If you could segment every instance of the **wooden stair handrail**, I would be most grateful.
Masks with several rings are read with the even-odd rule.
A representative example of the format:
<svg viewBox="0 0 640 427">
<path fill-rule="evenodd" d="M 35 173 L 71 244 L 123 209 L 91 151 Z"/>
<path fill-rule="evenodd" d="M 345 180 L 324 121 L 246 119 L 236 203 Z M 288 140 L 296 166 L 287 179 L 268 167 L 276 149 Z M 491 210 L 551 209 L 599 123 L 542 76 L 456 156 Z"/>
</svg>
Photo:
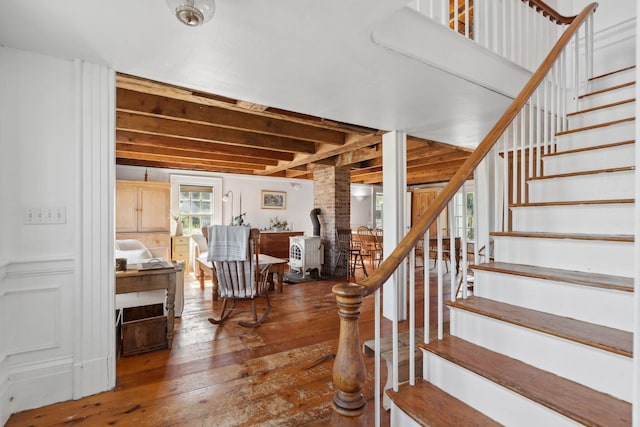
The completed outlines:
<svg viewBox="0 0 640 427">
<path fill-rule="evenodd" d="M 555 44 L 553 48 L 531 78 L 518 95 L 512 102 L 503 115 L 492 128 L 476 149 L 461 166 L 449 182 L 437 196 L 424 213 L 392 252 L 373 273 L 359 284 L 367 288 L 365 296 L 374 292 L 385 283 L 436 219 L 439 214 L 447 205 L 474 170 L 486 156 L 546 76 L 556 59 L 591 12 L 597 8 L 598 3 L 590 3 L 576 18 Z"/>
<path fill-rule="evenodd" d="M 527 2 L 531 8 L 535 8 L 536 11 L 543 14 L 543 16 L 548 17 L 553 22 L 559 25 L 564 25 L 571 24 L 578 16 L 570 16 L 570 17 L 562 15 L 550 6 L 541 0 L 522 0 L 523 2 Z"/>
<path fill-rule="evenodd" d="M 359 283 L 343 283 L 334 285 L 332 290 L 336 298 L 341 323 L 338 348 L 333 368 L 333 381 L 337 390 L 333 400 L 334 411 L 341 416 L 356 417 L 363 413 L 366 402 L 361 392 L 366 374 L 360 346 L 358 321 L 363 298 L 379 289 L 390 277 L 455 195 L 467 179 L 491 150 L 497 141 L 524 106 L 548 73 L 558 57 L 585 21 L 598 7 L 598 3 L 591 3 L 578 14 L 561 36 L 531 78 L 475 150 L 467 159 L 410 230 L 397 246 L 371 275 Z"/>
</svg>

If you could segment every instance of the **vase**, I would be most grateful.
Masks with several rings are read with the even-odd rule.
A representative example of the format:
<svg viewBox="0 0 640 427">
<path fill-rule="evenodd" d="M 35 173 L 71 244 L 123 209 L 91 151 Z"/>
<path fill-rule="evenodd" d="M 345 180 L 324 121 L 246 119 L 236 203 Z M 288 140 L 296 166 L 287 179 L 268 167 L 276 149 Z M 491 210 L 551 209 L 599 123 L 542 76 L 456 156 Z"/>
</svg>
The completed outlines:
<svg viewBox="0 0 640 427">
<path fill-rule="evenodd" d="M 178 222 L 176 223 L 175 236 L 182 236 L 183 234 L 183 226 L 182 222 Z"/>
</svg>

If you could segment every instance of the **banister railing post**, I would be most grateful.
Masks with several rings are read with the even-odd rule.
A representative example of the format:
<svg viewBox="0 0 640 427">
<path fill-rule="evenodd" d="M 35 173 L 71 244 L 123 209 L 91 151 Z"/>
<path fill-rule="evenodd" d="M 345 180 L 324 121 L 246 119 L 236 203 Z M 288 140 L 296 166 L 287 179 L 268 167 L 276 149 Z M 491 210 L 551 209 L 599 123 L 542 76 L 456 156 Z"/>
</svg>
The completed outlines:
<svg viewBox="0 0 640 427">
<path fill-rule="evenodd" d="M 339 308 L 338 312 L 340 319 L 340 331 L 338 347 L 333 367 L 333 381 L 337 390 L 333 400 L 333 407 L 336 412 L 342 415 L 353 417 L 361 415 L 364 411 L 366 403 L 362 390 L 365 382 L 366 372 L 364 361 L 360 347 L 359 326 L 360 311 L 367 288 L 353 283 L 334 285 L 333 290 Z"/>
</svg>

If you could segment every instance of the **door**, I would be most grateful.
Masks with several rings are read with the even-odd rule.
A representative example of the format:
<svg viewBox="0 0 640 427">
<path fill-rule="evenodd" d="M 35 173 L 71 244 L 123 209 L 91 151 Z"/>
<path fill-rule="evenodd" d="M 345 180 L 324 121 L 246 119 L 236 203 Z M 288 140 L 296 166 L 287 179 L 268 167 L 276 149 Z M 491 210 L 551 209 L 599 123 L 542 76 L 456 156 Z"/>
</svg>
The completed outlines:
<svg viewBox="0 0 640 427">
<path fill-rule="evenodd" d="M 412 191 L 411 225 L 413 226 L 417 221 L 417 220 L 427 209 L 435 199 L 437 195 L 441 190 L 441 188 L 427 188 L 423 189 L 417 189 Z M 447 234 L 447 210 L 445 209 L 443 214 L 442 227 L 445 236 Z M 429 229 L 429 237 L 437 237 L 437 224 L 435 221 Z"/>
</svg>

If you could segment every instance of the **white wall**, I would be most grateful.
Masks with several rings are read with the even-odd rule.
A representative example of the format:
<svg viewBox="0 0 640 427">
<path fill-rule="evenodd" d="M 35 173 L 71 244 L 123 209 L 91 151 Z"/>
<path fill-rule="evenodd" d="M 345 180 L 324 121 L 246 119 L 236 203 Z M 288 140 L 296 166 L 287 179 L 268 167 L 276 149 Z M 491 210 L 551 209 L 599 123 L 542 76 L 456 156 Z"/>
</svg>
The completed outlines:
<svg viewBox="0 0 640 427">
<path fill-rule="evenodd" d="M 2 235 L 0 250 L 0 425 L 14 412 L 58 401 L 81 397 L 114 386 L 109 373 L 113 371 L 112 349 L 113 333 L 95 326 L 109 324 L 113 303 L 107 298 L 109 274 L 99 270 L 108 263 L 109 245 L 103 249 L 104 260 L 96 262 L 93 270 L 85 268 L 85 257 L 78 248 L 92 254 L 93 244 L 83 241 L 83 236 L 99 245 L 103 244 L 87 227 L 95 211 L 84 208 L 92 204 L 82 196 L 92 195 L 104 211 L 97 220 L 106 226 L 113 222 L 108 207 L 111 203 L 103 197 L 110 187 L 98 184 L 87 190 L 97 176 L 109 176 L 109 162 L 99 161 L 102 169 L 83 168 L 83 158 L 94 153 L 92 146 L 113 151 L 113 141 L 98 143 L 96 139 L 109 134 L 109 120 L 113 113 L 97 114 L 86 105 L 105 111 L 113 107 L 113 73 L 102 67 L 93 68 L 84 63 L 50 57 L 0 46 L 0 147 L 2 151 L 0 189 L 0 231 Z M 66 218 L 62 224 L 25 225 L 23 218 L 25 208 L 65 208 Z M 93 129 L 91 123 L 84 121 L 87 116 L 95 117 L 94 124 L 108 125 L 86 137 Z M 99 280 L 89 280 L 87 274 L 92 272 Z M 93 93 L 91 89 L 107 89 Z M 88 294 L 92 303 L 86 304 Z"/>
<path fill-rule="evenodd" d="M 171 174 L 213 177 L 222 179 L 222 195 L 230 189 L 233 193 L 234 217 L 240 213 L 240 197 L 242 201 L 242 212 L 246 212 L 245 221 L 253 226 L 261 229 L 268 228 L 270 218 L 277 217 L 288 222 L 290 228 L 296 231 L 303 231 L 308 235 L 313 235 L 313 229 L 310 217 L 310 212 L 313 208 L 313 181 L 309 180 L 250 176 L 237 174 L 212 173 L 183 171 L 174 171 L 166 169 L 148 169 L 148 181 L 169 182 Z M 284 191 L 287 195 L 285 210 L 262 209 L 260 204 L 261 190 Z M 139 180 L 144 180 L 145 168 L 130 166 L 116 166 L 116 179 Z M 227 225 L 231 220 L 231 202 L 222 203 L 223 216 L 222 223 Z M 291 185 L 297 183 L 297 189 Z"/>
<path fill-rule="evenodd" d="M 371 228 L 375 228 L 375 220 L 374 216 L 375 204 L 375 189 L 372 185 L 352 184 L 351 187 L 351 210 L 350 219 L 351 229 L 354 230 L 361 226 L 366 226 Z"/>
<path fill-rule="evenodd" d="M 625 20 L 635 17 L 636 11 L 636 0 L 597 0 L 598 8 L 596 12 L 596 18 L 594 21 L 594 30 L 597 32 L 616 25 Z M 556 0 L 555 7 L 557 11 L 565 15 L 573 15 L 578 13 L 589 4 L 595 2 L 591 0 Z M 549 4 L 554 5 L 551 1 Z"/>
<path fill-rule="evenodd" d="M 598 7 L 594 16 L 594 54 L 595 58 L 594 69 L 594 76 L 629 66 L 634 64 L 635 52 L 635 38 L 636 0 L 598 0 Z M 570 15 L 578 13 L 585 7 L 593 1 L 590 0 L 557 0 L 556 8 L 561 14 Z"/>
</svg>

